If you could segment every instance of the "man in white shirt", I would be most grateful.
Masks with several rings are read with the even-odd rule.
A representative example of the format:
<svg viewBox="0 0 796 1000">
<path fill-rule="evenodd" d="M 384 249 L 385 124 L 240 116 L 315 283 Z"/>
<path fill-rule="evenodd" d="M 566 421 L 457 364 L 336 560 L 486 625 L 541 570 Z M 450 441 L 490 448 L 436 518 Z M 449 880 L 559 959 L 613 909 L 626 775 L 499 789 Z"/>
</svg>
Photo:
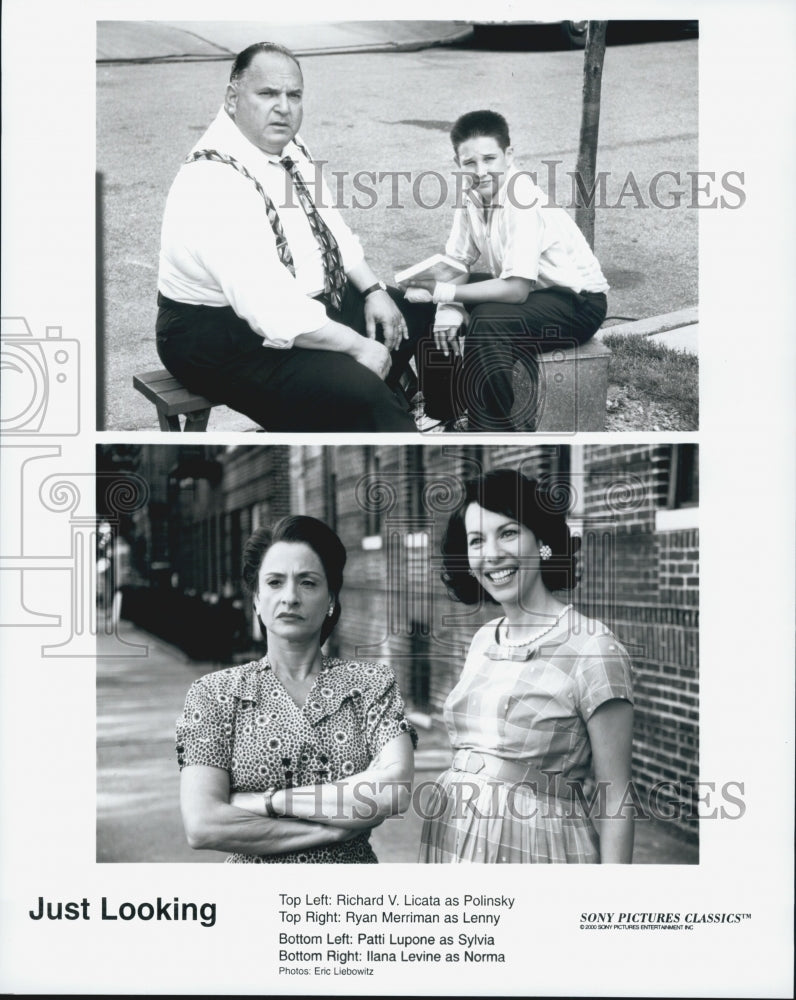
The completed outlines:
<svg viewBox="0 0 796 1000">
<path fill-rule="evenodd" d="M 236 56 L 223 106 L 178 173 L 170 191 L 163 220 L 158 286 L 157 346 L 162 362 L 186 387 L 246 414 L 269 431 L 415 431 L 407 406 L 393 392 L 419 340 L 432 329 L 433 308 L 406 303 L 396 291 L 390 293 L 367 264 L 360 243 L 334 208 L 322 178 L 297 135 L 302 119 L 303 78 L 299 64 L 290 51 L 272 43 L 256 43 Z"/>
<path fill-rule="evenodd" d="M 574 221 L 564 209 L 550 204 L 528 174 L 515 169 L 508 127 L 502 115 L 487 109 L 461 115 L 450 132 L 457 163 L 470 176 L 471 186 L 455 210 L 453 226 L 444 252 L 464 264 L 468 272 L 448 283 L 414 283 L 417 291 L 406 293 L 415 301 L 432 300 L 440 304 L 433 330 L 438 352 L 450 358 L 458 354 L 464 355 L 451 399 L 437 404 L 440 417 L 467 408 L 469 430 L 502 431 L 514 429 L 511 413 L 514 405 L 512 371 L 517 359 L 522 361 L 534 385 L 536 378 L 536 354 L 582 344 L 596 332 L 606 315 L 608 286 L 597 260 Z M 482 256 L 490 274 L 469 274 L 469 269 Z M 465 307 L 470 312 L 463 344 L 461 338 Z M 439 358 L 431 355 L 427 362 L 443 368 Z M 528 399 L 522 405 L 535 409 L 535 399 Z M 443 413 L 446 401 L 451 412 Z"/>
</svg>

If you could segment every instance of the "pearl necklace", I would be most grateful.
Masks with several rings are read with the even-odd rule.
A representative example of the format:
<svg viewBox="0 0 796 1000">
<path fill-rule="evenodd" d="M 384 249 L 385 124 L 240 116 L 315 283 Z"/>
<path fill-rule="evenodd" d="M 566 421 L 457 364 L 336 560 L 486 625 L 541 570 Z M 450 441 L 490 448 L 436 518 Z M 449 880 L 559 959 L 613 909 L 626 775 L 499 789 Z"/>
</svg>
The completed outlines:
<svg viewBox="0 0 796 1000">
<path fill-rule="evenodd" d="M 510 640 L 506 638 L 501 638 L 500 633 L 500 627 L 505 624 L 506 618 L 496 627 L 496 636 L 498 644 L 503 647 L 512 648 L 517 648 L 527 646 L 539 640 L 549 633 L 556 627 L 567 612 L 572 609 L 573 605 L 568 603 L 562 610 L 553 623 L 548 626 L 541 632 L 529 639 L 515 640 Z"/>
</svg>

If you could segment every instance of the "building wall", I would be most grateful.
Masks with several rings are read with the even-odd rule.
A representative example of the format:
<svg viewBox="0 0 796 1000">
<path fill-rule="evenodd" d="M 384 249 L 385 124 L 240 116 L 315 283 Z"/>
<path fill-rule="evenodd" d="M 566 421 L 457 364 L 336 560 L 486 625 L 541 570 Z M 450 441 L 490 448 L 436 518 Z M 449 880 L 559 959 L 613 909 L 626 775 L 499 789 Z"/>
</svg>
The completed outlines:
<svg viewBox="0 0 796 1000">
<path fill-rule="evenodd" d="M 607 516 L 613 520 L 613 600 L 606 603 L 604 619 L 628 648 L 634 663 L 635 705 L 634 756 L 634 782 L 646 792 L 662 780 L 676 783 L 669 796 L 685 817 L 679 825 L 687 832 L 696 831 L 694 784 L 699 779 L 699 704 L 698 639 L 699 619 L 698 532 L 696 526 L 682 530 L 665 530 L 660 514 L 671 507 L 673 445 L 634 445 L 620 448 L 587 448 L 584 462 L 585 484 L 585 509 L 589 517 Z M 587 575 L 580 598 L 586 605 L 600 601 Z M 626 487 L 612 488 L 612 483 L 625 483 Z M 696 525 L 695 508 L 691 524 Z"/>
</svg>

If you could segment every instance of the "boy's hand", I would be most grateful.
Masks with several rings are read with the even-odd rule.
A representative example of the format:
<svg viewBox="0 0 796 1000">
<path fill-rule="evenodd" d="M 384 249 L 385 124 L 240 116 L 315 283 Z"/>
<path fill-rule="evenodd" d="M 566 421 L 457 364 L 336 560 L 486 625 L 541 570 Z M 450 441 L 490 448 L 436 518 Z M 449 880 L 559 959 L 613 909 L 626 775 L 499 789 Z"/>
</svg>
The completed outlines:
<svg viewBox="0 0 796 1000">
<path fill-rule="evenodd" d="M 405 299 L 411 303 L 429 303 L 433 301 L 433 296 L 432 291 L 417 287 L 410 287 L 405 290 L 404 295 Z"/>
<path fill-rule="evenodd" d="M 411 278 L 406 286 L 398 286 L 406 289 L 407 290 L 416 289 L 423 289 L 432 293 L 433 293 L 436 283 L 435 279 L 427 279 Z"/>
<path fill-rule="evenodd" d="M 450 353 L 455 357 L 462 357 L 462 339 L 459 335 L 462 327 L 450 326 L 448 327 L 434 328 L 434 338 L 436 347 L 447 357 Z"/>
</svg>

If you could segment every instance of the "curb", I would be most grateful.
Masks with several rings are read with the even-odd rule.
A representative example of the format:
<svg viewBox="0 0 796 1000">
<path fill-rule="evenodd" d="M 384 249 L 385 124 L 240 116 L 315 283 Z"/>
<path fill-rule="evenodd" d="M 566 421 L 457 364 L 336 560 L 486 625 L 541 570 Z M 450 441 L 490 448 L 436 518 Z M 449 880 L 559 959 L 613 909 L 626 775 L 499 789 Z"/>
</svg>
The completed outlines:
<svg viewBox="0 0 796 1000">
<path fill-rule="evenodd" d="M 290 47 L 294 54 L 299 58 L 328 55 L 411 52 L 450 45 L 456 45 L 468 39 L 474 32 L 473 27 L 468 25 L 441 38 L 398 41 L 352 43 L 347 45 L 320 47 Z M 219 52 L 197 53 L 177 53 L 159 56 L 117 56 L 96 58 L 96 64 L 104 66 L 134 64 L 149 64 L 230 61 L 235 58 L 237 53 L 206 39 L 200 39 L 205 43 L 214 46 Z"/>
<path fill-rule="evenodd" d="M 625 322 L 609 326 L 603 326 L 595 335 L 595 339 L 601 339 L 606 333 L 624 335 L 648 336 L 669 331 L 698 323 L 698 307 L 694 306 L 670 313 L 629 322 Z"/>
</svg>

